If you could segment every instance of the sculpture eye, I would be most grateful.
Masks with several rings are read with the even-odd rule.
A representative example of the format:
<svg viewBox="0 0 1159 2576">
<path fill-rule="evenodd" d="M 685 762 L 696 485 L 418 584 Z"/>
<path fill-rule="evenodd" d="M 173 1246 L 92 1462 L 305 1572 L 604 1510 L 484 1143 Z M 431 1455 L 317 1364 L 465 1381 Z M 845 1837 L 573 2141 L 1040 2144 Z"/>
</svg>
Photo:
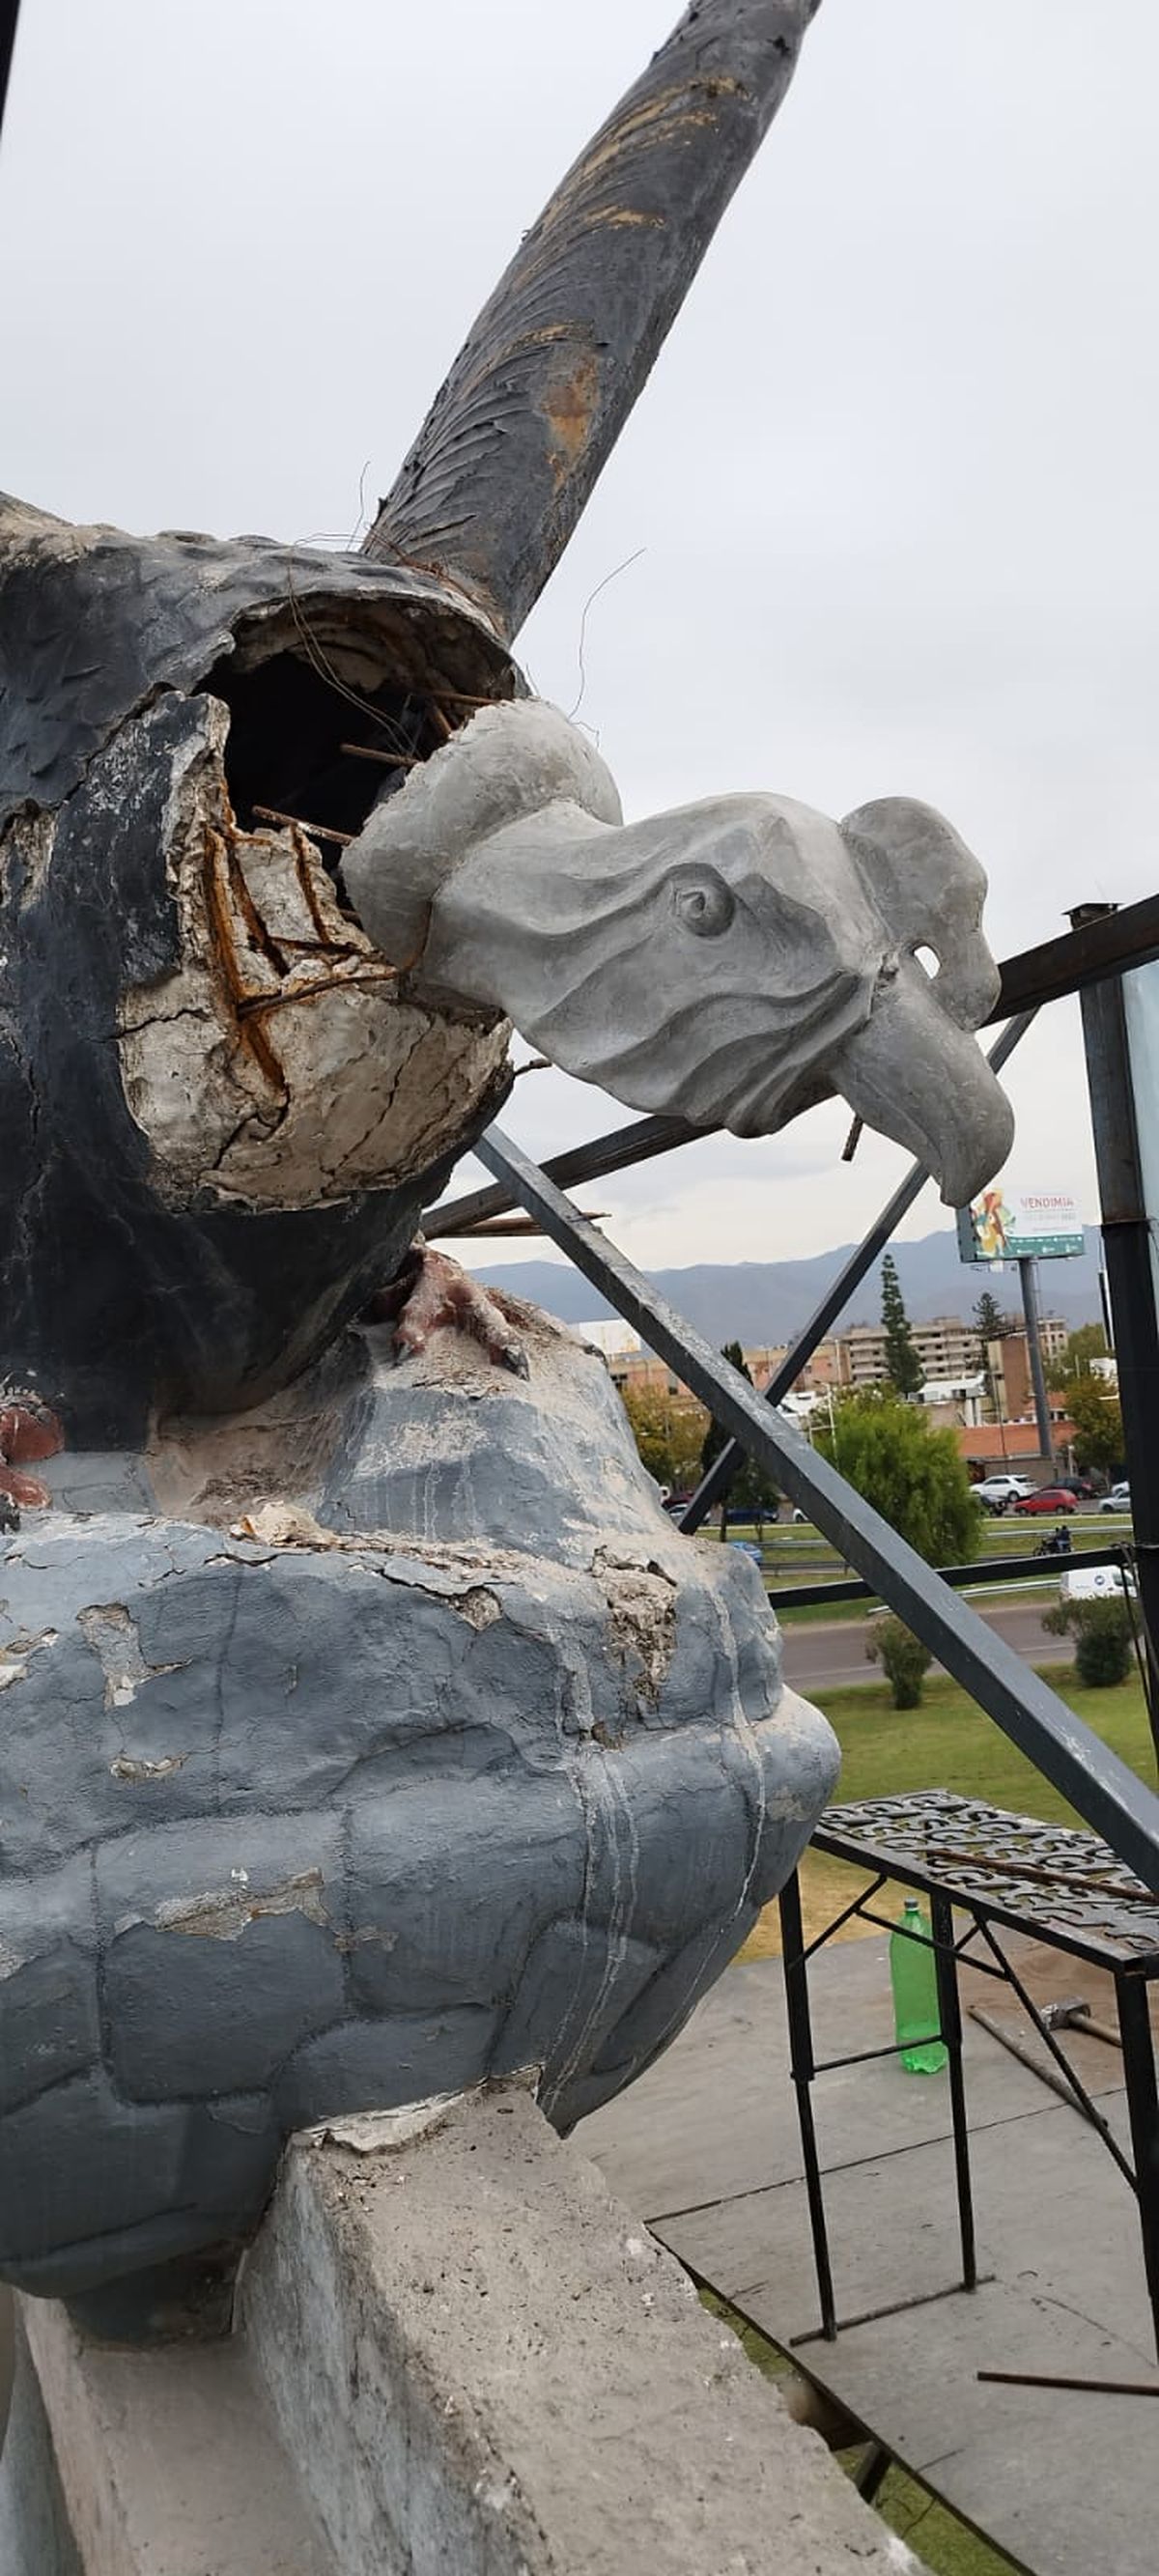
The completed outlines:
<svg viewBox="0 0 1159 2576">
<path fill-rule="evenodd" d="M 673 908 L 682 927 L 698 937 L 715 937 L 727 930 L 734 917 L 735 899 L 723 880 L 712 870 L 681 876 L 672 887 Z"/>
</svg>

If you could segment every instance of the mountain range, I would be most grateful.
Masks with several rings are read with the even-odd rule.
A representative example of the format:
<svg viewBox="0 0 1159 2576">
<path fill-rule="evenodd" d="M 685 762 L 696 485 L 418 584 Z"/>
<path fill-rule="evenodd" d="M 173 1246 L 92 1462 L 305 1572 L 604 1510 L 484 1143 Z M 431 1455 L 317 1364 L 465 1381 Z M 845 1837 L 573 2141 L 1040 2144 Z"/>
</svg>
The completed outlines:
<svg viewBox="0 0 1159 2576">
<path fill-rule="evenodd" d="M 853 1246 L 847 1245 L 807 1259 L 726 1264 L 705 1263 L 653 1272 L 654 1283 L 682 1316 L 717 1346 L 734 1339 L 749 1347 L 787 1342 L 801 1329 Z M 904 1302 L 912 1322 L 944 1315 L 969 1316 L 987 1286 L 1002 1310 L 1019 1311 L 1019 1278 L 1014 1264 L 996 1271 L 960 1263 L 955 1232 L 945 1228 L 918 1240 L 892 1245 Z M 614 1311 L 573 1267 L 544 1259 L 510 1261 L 490 1258 L 483 1243 L 476 1239 L 446 1248 L 466 1257 L 474 1273 L 574 1324 L 608 1318 Z M 1098 1275 L 1102 1253 L 1099 1229 L 1086 1228 L 1084 1255 L 1038 1264 L 1040 1311 L 1061 1315 L 1070 1327 L 1101 1317 Z M 837 1326 L 880 1320 L 880 1262 L 853 1295 Z"/>
</svg>

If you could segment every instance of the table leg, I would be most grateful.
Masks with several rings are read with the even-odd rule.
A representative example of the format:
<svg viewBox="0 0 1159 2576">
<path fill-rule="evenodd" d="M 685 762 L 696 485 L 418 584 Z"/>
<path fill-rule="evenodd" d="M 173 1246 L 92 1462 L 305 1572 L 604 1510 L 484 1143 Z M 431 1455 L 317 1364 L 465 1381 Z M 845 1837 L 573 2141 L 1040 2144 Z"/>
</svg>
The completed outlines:
<svg viewBox="0 0 1159 2576">
<path fill-rule="evenodd" d="M 825 2215 L 823 2192 L 811 2098 L 811 2086 L 815 2069 L 808 1990 L 808 1968 L 803 1935 L 798 1874 L 794 1872 L 778 1897 L 790 2048 L 790 2071 L 795 2088 L 823 2334 L 825 2340 L 836 2340 L 836 2311 Z"/>
<path fill-rule="evenodd" d="M 935 1948 L 935 1962 L 941 2034 L 947 2052 L 964 2288 L 972 2291 L 977 2285 L 977 2265 L 962 2050 L 962 2030 L 951 1899 L 940 1891 L 931 1891 L 931 1926 Z"/>
<path fill-rule="evenodd" d="M 1146 2278 L 1150 2297 L 1157 2352 L 1159 2356 L 1159 2096 L 1146 1980 L 1140 1976 L 1117 1975 L 1115 1981 Z"/>
</svg>

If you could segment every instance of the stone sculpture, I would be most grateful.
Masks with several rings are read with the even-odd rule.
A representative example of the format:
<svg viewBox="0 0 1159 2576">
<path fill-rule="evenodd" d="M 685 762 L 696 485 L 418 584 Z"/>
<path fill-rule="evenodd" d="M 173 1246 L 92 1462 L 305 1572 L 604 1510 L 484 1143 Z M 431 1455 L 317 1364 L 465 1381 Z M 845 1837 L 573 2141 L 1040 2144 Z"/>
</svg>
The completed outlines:
<svg viewBox="0 0 1159 2576">
<path fill-rule="evenodd" d="M 950 1200 L 969 1197 L 1005 1157 L 1010 1113 L 970 1034 L 995 999 L 977 862 L 928 808 L 888 799 L 836 824 L 776 796 L 731 798 L 625 826 L 612 780 L 582 733 L 528 698 L 508 642 L 552 567 L 736 181 L 784 91 L 813 5 L 719 0 L 689 13 L 553 199 L 478 323 L 360 557 L 175 534 L 144 542 L 0 503 L 0 1497 L 10 1528 L 0 1564 L 0 2276 L 80 2301 L 121 2332 L 157 2325 L 192 2266 L 225 2275 L 258 2217 L 288 2128 L 538 2063 L 551 2115 L 567 2125 L 662 2048 L 795 1860 L 835 1774 L 828 1727 L 781 1685 L 778 1636 L 748 1562 L 681 1539 L 657 1508 L 599 1358 L 534 1314 L 486 1297 L 415 1240 L 422 1211 L 505 1094 L 510 1019 L 563 1065 L 634 1103 L 765 1134 L 829 1091 L 929 1158 Z"/>
</svg>

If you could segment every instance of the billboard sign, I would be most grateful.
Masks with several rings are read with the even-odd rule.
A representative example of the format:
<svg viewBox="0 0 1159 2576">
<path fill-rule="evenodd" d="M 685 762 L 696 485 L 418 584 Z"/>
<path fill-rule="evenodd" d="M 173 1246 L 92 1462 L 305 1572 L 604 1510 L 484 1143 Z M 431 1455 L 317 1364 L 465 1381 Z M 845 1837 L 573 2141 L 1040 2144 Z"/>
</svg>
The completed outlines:
<svg viewBox="0 0 1159 2576">
<path fill-rule="evenodd" d="M 997 1264 L 1022 1258 L 1074 1257 L 1085 1250 L 1084 1232 L 1073 1197 L 1061 1192 L 1025 1192 L 999 1180 L 968 1207 L 957 1211 L 959 1254 L 964 1263 Z"/>
</svg>

